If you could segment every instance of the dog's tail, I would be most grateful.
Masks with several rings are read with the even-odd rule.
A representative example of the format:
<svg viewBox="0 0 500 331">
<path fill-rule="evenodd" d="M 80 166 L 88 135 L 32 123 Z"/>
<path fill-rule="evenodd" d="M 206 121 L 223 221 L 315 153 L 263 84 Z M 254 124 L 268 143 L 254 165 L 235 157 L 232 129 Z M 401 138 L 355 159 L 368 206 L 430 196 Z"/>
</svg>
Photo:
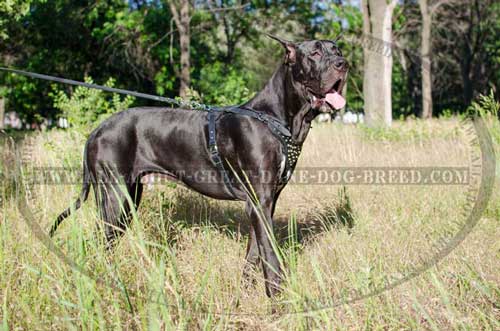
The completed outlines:
<svg viewBox="0 0 500 331">
<path fill-rule="evenodd" d="M 78 198 L 73 205 L 68 208 L 59 215 L 50 229 L 49 236 L 53 237 L 58 227 L 63 221 L 66 218 L 70 215 L 72 210 L 76 210 L 80 208 L 81 204 L 87 200 L 90 189 L 91 181 L 91 175 L 87 163 L 87 149 L 88 141 L 85 145 L 83 159 L 83 177 L 82 190 Z"/>
</svg>

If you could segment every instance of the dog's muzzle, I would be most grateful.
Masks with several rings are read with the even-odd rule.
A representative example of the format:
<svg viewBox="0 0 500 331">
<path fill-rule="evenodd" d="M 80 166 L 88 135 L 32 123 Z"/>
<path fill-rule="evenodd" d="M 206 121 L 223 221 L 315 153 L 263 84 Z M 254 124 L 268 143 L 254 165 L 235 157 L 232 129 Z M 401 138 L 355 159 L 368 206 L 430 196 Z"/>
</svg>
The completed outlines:
<svg viewBox="0 0 500 331">
<path fill-rule="evenodd" d="M 342 90 L 344 78 L 338 78 L 329 90 L 323 95 L 318 95 L 309 90 L 311 107 L 315 109 L 320 109 L 320 111 L 327 107 L 322 107 L 326 104 L 330 108 L 334 110 L 339 110 L 345 107 L 346 103 L 345 99 L 342 95 Z"/>
</svg>

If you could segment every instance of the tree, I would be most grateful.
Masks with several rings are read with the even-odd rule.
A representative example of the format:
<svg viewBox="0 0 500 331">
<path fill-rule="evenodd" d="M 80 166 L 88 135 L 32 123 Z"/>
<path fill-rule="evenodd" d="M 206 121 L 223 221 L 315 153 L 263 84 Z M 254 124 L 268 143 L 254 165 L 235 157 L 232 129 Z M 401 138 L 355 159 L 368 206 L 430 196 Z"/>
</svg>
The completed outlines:
<svg viewBox="0 0 500 331">
<path fill-rule="evenodd" d="M 12 0 L 8 1 L 4 1 L 0 2 L 0 42 L 5 43 L 5 41 L 9 39 L 8 26 L 11 23 L 17 21 L 27 13 L 29 9 L 30 1 L 26 0 L 21 1 L 17 0 Z M 0 129 L 3 129 L 4 125 L 5 105 L 5 100 L 4 95 L 6 93 L 4 88 L 0 88 Z M 0 46 L 0 53 L 2 49 Z M 12 59 L 12 56 L 9 57 Z"/>
<path fill-rule="evenodd" d="M 452 109 L 458 111 L 465 111 L 473 99 L 480 94 L 488 94 L 491 88 L 498 90 L 500 83 L 500 40 L 498 36 L 500 32 L 500 3 L 495 0 L 453 0 L 452 5 L 443 6 L 435 13 L 433 47 L 435 54 L 434 59 L 436 63 L 434 67 L 435 75 L 441 78 L 434 80 L 435 88 L 434 101 L 439 98 L 443 108 Z"/>
<path fill-rule="evenodd" d="M 4 128 L 4 124 L 5 106 L 5 99 L 0 96 L 0 129 L 2 129 Z"/>
<path fill-rule="evenodd" d="M 421 118 L 428 118 L 432 117 L 432 76 L 431 69 L 431 37 L 432 15 L 429 6 L 428 0 L 419 0 L 419 4 L 421 12 L 422 18 L 421 48 L 420 46 L 421 62 L 422 88 L 422 107 Z"/>
<path fill-rule="evenodd" d="M 180 62 L 181 70 L 175 70 L 176 74 L 180 81 L 179 94 L 181 98 L 185 98 L 190 85 L 190 22 L 189 7 L 190 5 L 188 0 L 168 0 L 171 12 L 179 34 L 180 52 Z"/>
<path fill-rule="evenodd" d="M 250 33 L 252 24 L 255 24 L 255 15 L 245 15 L 245 9 L 248 7 L 249 3 L 244 3 L 241 1 L 225 0 L 221 0 L 216 2 L 207 1 L 208 12 L 212 14 L 212 19 L 218 24 L 222 26 L 224 36 L 224 40 L 219 42 L 225 42 L 226 45 L 223 60 L 227 63 L 233 63 L 235 56 L 236 48 L 239 42 Z M 216 28 L 214 32 L 217 32 Z"/>
<path fill-rule="evenodd" d="M 392 14 L 398 0 L 362 0 L 363 26 L 364 41 L 363 42 L 364 70 L 363 89 L 366 120 L 368 125 L 377 125 L 384 124 L 388 126 L 392 124 L 392 97 L 391 93 L 392 79 L 392 68 L 393 60 L 391 47 L 392 37 Z"/>
<path fill-rule="evenodd" d="M 463 98 L 466 105 L 471 103 L 476 90 L 481 89 L 481 84 L 487 85 L 488 79 L 488 71 L 494 70 L 489 64 L 491 60 L 494 56 L 499 54 L 498 47 L 496 50 L 486 47 L 488 43 L 492 44 L 498 40 L 498 36 L 499 18 L 498 13 L 500 4 L 493 0 L 461 0 L 461 5 L 458 7 L 463 10 L 459 18 L 461 23 L 460 32 L 463 32 L 462 47 L 454 54 L 460 65 L 462 77 L 463 89 Z M 496 31 L 492 29 L 496 27 Z"/>
<path fill-rule="evenodd" d="M 428 0 L 418 0 L 422 18 L 421 43 L 420 49 L 421 61 L 422 89 L 422 107 L 421 118 L 431 118 L 433 113 L 432 88 L 432 45 L 431 32 L 433 15 L 440 6 L 449 1 L 445 0 L 436 1 Z"/>
</svg>

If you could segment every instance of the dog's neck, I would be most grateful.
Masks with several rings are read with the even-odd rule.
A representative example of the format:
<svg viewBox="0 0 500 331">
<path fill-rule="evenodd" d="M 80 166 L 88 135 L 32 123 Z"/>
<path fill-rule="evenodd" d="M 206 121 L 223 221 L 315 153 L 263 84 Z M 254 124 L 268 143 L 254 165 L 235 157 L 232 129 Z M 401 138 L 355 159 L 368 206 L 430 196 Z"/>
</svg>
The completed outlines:
<svg viewBox="0 0 500 331">
<path fill-rule="evenodd" d="M 301 84 L 293 80 L 291 69 L 287 64 L 282 64 L 275 72 L 271 78 L 260 92 L 244 105 L 257 111 L 260 111 L 275 117 L 288 125 L 291 131 L 293 140 L 298 144 L 302 144 L 305 140 L 311 126 L 311 122 L 317 114 L 317 110 L 311 109 L 309 101 L 304 98 Z"/>
</svg>

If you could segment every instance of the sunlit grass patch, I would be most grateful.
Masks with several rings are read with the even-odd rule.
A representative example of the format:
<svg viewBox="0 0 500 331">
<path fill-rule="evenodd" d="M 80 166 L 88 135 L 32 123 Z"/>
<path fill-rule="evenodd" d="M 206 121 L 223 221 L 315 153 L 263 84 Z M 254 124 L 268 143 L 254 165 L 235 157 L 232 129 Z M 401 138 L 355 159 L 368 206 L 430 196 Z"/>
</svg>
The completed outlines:
<svg viewBox="0 0 500 331">
<path fill-rule="evenodd" d="M 260 270 L 253 272 L 254 283 L 241 279 L 249 227 L 242 203 L 216 201 L 199 195 L 179 186 L 156 185 L 145 191 L 143 201 L 128 231 L 110 254 L 98 239 L 100 234 L 95 225 L 99 221 L 92 195 L 84 206 L 62 224 L 53 241 L 59 249 L 87 272 L 82 274 L 64 263 L 38 240 L 22 217 L 13 195 L 3 190 L 0 218 L 0 314 L 4 325 L 12 329 L 249 329 L 388 329 L 448 329 L 495 330 L 499 328 L 499 243 L 498 210 L 500 210 L 498 184 L 487 212 L 463 243 L 440 263 L 418 277 L 382 294 L 348 304 L 344 302 L 384 286 L 410 272 L 432 253 L 438 240 L 456 232 L 463 219 L 464 186 L 422 185 L 406 186 L 346 185 L 290 185 L 284 191 L 277 206 L 275 230 L 286 268 L 283 294 L 273 301 L 265 297 L 263 276 Z M 468 166 L 469 147 L 456 119 L 444 121 L 396 123 L 395 138 L 385 134 L 367 135 L 364 128 L 334 125 L 315 125 L 306 144 L 298 166 L 324 167 L 329 166 L 359 167 L 374 166 Z M 35 165 L 58 166 L 80 166 L 84 138 L 65 131 L 53 131 L 34 136 L 31 162 Z M 36 185 L 28 202 L 32 210 L 37 210 L 36 222 L 47 231 L 55 217 L 75 199 L 79 191 L 79 185 Z M 1 151 L 4 157 L 13 151 L 8 145 Z"/>
</svg>

